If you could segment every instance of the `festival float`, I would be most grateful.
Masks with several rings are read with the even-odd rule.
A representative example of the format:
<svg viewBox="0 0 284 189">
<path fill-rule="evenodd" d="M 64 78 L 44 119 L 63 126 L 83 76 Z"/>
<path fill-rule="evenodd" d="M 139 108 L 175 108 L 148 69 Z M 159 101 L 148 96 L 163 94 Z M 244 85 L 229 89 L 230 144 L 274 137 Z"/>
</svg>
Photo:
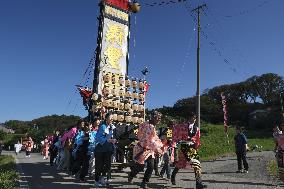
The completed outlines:
<svg viewBox="0 0 284 189">
<path fill-rule="evenodd" d="M 131 15 L 140 11 L 140 7 L 139 3 L 126 0 L 103 0 L 99 2 L 100 10 L 100 14 L 98 18 L 99 22 L 97 42 L 97 47 L 95 53 L 96 57 L 95 59 L 93 88 L 78 86 L 77 87 L 83 99 L 83 103 L 88 113 L 88 117 L 89 121 L 92 121 L 94 117 L 99 116 L 103 119 L 105 114 L 112 111 L 114 123 L 117 129 L 117 135 L 119 140 L 118 145 L 118 151 L 120 155 L 116 159 L 121 163 L 126 162 L 125 153 L 124 148 L 129 146 L 135 139 L 135 133 L 137 130 L 139 124 L 145 122 L 145 103 L 146 95 L 149 85 L 145 79 L 146 78 L 140 79 L 128 75 L 129 59 L 130 24 L 130 19 Z M 147 68 L 141 72 L 145 76 L 148 72 Z"/>
</svg>

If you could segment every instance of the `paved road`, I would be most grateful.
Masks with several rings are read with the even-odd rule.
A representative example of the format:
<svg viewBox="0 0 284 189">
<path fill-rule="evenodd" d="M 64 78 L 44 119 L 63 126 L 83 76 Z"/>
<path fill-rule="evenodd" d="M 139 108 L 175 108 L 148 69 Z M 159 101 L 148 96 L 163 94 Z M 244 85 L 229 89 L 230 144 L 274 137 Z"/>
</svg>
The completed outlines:
<svg viewBox="0 0 284 189">
<path fill-rule="evenodd" d="M 268 176 L 266 172 L 266 166 L 267 162 L 274 158 L 273 152 L 257 152 L 255 153 L 249 153 L 248 160 L 250 166 L 250 170 L 248 174 L 239 174 L 235 173 L 237 166 L 235 157 L 226 157 L 213 161 L 203 162 L 202 164 L 204 172 L 203 176 L 203 180 L 208 186 L 208 188 L 217 189 L 265 189 L 284 188 L 284 186 L 279 186 L 275 180 Z M 40 154 L 33 153 L 30 158 L 26 158 L 24 153 L 20 153 L 16 158 L 21 176 L 20 180 L 21 188 L 30 189 L 61 189 L 65 188 L 72 189 L 81 189 L 94 188 L 93 183 L 94 182 L 92 178 L 88 178 L 87 183 L 81 183 L 74 178 L 68 176 L 67 174 L 56 171 L 55 167 L 51 167 L 48 163 L 48 160 L 43 160 Z M 149 184 L 149 188 L 180 188 L 191 189 L 195 188 L 194 176 L 191 170 L 185 170 L 177 175 L 177 185 L 173 186 L 166 180 L 153 176 L 151 179 L 151 184 Z M 139 174 L 137 178 L 134 179 L 134 184 L 132 185 L 127 184 L 127 173 L 130 169 L 125 169 L 123 173 L 113 173 L 113 180 L 109 188 L 139 188 L 139 184 L 141 181 L 142 174 Z M 14 154 L 11 152 L 3 152 L 7 154 Z"/>
</svg>

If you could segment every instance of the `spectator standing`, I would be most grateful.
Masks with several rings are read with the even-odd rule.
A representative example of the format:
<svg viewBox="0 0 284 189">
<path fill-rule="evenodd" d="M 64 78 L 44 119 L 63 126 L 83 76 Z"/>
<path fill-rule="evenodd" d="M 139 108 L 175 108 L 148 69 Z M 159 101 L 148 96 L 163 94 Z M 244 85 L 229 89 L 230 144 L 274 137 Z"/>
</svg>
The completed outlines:
<svg viewBox="0 0 284 189">
<path fill-rule="evenodd" d="M 248 173 L 249 166 L 247 162 L 246 151 L 247 153 L 248 148 L 247 139 L 243 132 L 243 129 L 239 128 L 241 127 L 236 127 L 236 133 L 237 133 L 234 138 L 235 144 L 235 148 L 237 157 L 238 167 L 237 173 Z M 244 171 L 242 168 L 242 163 L 244 167 Z"/>
</svg>

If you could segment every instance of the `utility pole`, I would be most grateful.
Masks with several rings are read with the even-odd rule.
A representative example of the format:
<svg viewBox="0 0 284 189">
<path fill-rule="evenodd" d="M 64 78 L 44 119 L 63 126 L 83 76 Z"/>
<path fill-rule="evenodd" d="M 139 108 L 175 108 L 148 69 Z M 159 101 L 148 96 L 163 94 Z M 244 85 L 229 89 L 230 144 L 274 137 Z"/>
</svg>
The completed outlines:
<svg viewBox="0 0 284 189">
<path fill-rule="evenodd" d="M 197 99 L 197 117 L 197 125 L 200 129 L 201 124 L 200 123 L 200 32 L 201 28 L 200 25 L 200 9 L 204 9 L 202 8 L 206 7 L 206 4 L 203 4 L 192 10 L 192 12 L 197 12 L 198 18 L 198 25 L 197 42 L 197 89 L 196 93 Z"/>
</svg>

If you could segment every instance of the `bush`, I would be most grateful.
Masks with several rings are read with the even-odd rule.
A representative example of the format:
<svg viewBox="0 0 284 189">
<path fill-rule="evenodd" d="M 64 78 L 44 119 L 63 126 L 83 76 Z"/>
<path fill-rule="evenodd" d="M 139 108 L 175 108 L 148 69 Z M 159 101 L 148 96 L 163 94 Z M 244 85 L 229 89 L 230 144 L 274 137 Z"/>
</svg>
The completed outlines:
<svg viewBox="0 0 284 189">
<path fill-rule="evenodd" d="M 14 172 L 15 166 L 15 165 L 13 157 L 11 156 L 2 155 L 1 157 L 0 155 L 0 188 L 7 189 L 15 189 L 17 185 L 17 180 L 19 176 L 19 175 L 15 170 Z"/>
<path fill-rule="evenodd" d="M 14 189 L 16 188 L 16 184 L 18 176 L 18 173 L 12 170 L 7 171 L 3 170 L 0 170 L 0 188 L 7 189 Z"/>
</svg>

